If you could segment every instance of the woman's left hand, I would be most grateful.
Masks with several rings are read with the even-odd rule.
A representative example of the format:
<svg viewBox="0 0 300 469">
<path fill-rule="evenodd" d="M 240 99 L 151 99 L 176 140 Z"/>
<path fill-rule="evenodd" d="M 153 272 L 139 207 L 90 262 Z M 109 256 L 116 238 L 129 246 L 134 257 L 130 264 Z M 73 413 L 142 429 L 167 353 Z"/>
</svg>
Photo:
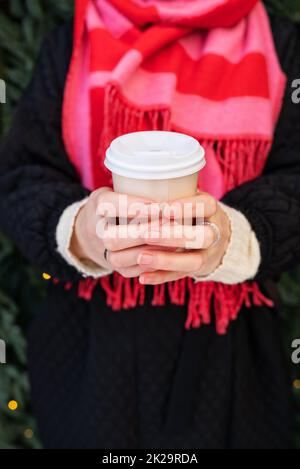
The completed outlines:
<svg viewBox="0 0 300 469">
<path fill-rule="evenodd" d="M 143 272 L 140 276 L 140 283 L 154 285 L 176 280 L 189 276 L 204 277 L 214 272 L 221 264 L 229 243 L 231 234 L 229 218 L 215 199 L 208 194 L 198 193 L 195 197 L 178 200 L 169 204 L 164 204 L 164 210 L 174 212 L 174 221 L 152 231 L 147 231 L 144 236 L 145 244 L 154 247 L 139 254 L 138 263 L 144 270 L 149 268 L 149 272 Z M 189 207 L 190 218 L 188 223 L 184 222 L 182 215 L 186 207 Z M 201 214 L 201 221 L 194 224 L 190 223 L 192 218 L 199 217 L 199 207 Z M 203 225 L 203 218 L 210 223 Z M 216 227 L 209 225 L 213 223 Z M 158 250 L 161 245 L 162 250 Z"/>
</svg>

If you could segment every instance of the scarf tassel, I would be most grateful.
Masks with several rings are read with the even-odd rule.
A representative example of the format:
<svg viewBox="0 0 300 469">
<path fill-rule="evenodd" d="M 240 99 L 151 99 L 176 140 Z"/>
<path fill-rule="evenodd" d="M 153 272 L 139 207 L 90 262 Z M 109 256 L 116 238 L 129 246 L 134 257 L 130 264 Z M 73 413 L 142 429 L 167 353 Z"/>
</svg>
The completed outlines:
<svg viewBox="0 0 300 469">
<path fill-rule="evenodd" d="M 237 319 L 240 309 L 244 306 L 249 308 L 253 305 L 260 306 L 274 307 L 274 303 L 262 293 L 257 283 L 248 282 L 236 285 L 228 285 L 211 282 L 202 282 L 196 283 L 190 278 L 185 278 L 178 281 L 154 286 L 152 291 L 151 306 L 164 307 L 168 301 L 175 305 L 183 307 L 187 301 L 187 315 L 185 325 L 185 329 L 198 328 L 202 325 L 210 325 L 214 320 L 217 333 L 223 336 L 227 331 L 229 324 Z M 80 281 L 78 285 L 78 297 L 90 302 L 98 285 L 105 292 L 107 305 L 114 311 L 128 310 L 144 305 L 146 300 L 146 291 L 145 286 L 140 284 L 138 278 L 131 279 L 125 278 L 116 273 L 98 279 L 85 279 Z M 73 285 L 69 282 L 64 285 L 64 290 L 69 291 Z M 61 282 L 55 279 L 55 285 Z"/>
<path fill-rule="evenodd" d="M 233 138 L 229 140 L 224 140 L 216 141 L 209 139 L 204 139 L 198 138 L 200 143 L 209 155 L 209 149 L 213 150 L 222 172 L 225 192 L 229 192 L 239 186 L 254 179 L 263 172 L 272 144 L 270 140 Z"/>
<path fill-rule="evenodd" d="M 123 96 L 117 84 L 113 82 L 107 84 L 105 88 L 104 109 L 104 124 L 101 139 L 99 161 L 104 161 L 104 155 L 112 140 L 124 134 L 144 130 L 157 130 L 185 132 L 185 129 L 175 128 L 172 127 L 170 109 L 161 106 L 145 108 L 141 110 Z M 243 184 L 254 179 L 263 172 L 272 143 L 270 139 L 246 138 L 239 137 L 235 138 L 215 140 L 198 136 L 199 143 L 206 149 L 212 148 L 222 171 L 224 183 L 225 193 Z M 103 169 L 105 173 L 109 172 L 103 163 Z"/>
<path fill-rule="evenodd" d="M 100 153 L 101 161 L 105 161 L 103 157 L 112 140 L 124 134 L 145 130 L 170 130 L 170 126 L 171 114 L 170 109 L 162 106 L 146 108 L 142 110 L 136 107 L 125 98 L 120 91 L 117 83 L 108 83 L 105 88 L 104 97 L 104 120 L 100 146 Z"/>
</svg>

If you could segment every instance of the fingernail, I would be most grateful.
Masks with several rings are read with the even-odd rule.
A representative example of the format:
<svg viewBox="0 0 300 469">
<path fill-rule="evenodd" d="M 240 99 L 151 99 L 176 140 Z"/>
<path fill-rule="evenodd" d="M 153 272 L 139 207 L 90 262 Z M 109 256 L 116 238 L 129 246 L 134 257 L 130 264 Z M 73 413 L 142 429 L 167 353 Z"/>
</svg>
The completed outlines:
<svg viewBox="0 0 300 469">
<path fill-rule="evenodd" d="M 148 253 L 146 254 L 140 254 L 140 255 L 138 259 L 138 264 L 142 265 L 146 265 L 148 266 L 152 264 L 153 262 L 153 255 Z"/>
</svg>

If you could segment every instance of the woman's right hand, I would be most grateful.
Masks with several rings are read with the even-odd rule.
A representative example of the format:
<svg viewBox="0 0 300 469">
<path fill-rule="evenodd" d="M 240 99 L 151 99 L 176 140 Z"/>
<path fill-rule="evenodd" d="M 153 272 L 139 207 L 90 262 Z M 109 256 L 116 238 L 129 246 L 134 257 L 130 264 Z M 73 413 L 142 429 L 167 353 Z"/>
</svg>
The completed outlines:
<svg viewBox="0 0 300 469">
<path fill-rule="evenodd" d="M 154 202 L 146 199 L 114 193 L 112 189 L 108 188 L 102 188 L 92 193 L 87 202 L 80 210 L 76 218 L 70 249 L 72 254 L 80 260 L 96 267 L 102 267 L 109 270 L 117 271 L 122 275 L 127 278 L 139 276 L 144 270 L 149 270 L 138 265 L 138 258 L 141 252 L 151 248 L 145 245 L 144 238 L 141 233 L 143 232 L 143 224 L 132 224 L 128 230 L 128 225 L 124 224 L 116 225 L 116 219 L 120 219 L 125 218 L 130 219 L 138 217 L 140 220 L 144 213 L 145 222 L 144 231 L 147 229 L 148 205 Z M 115 216 L 115 221 L 111 221 Z"/>
</svg>

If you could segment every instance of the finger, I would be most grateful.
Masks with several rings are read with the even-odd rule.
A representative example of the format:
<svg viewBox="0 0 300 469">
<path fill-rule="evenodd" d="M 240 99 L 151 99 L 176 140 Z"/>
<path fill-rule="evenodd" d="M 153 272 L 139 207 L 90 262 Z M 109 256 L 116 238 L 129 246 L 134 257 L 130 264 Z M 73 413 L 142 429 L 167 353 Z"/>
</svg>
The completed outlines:
<svg viewBox="0 0 300 469">
<path fill-rule="evenodd" d="M 174 272 L 157 271 L 152 273 L 151 272 L 143 273 L 140 275 L 139 280 L 141 284 L 146 285 L 155 285 L 162 284 L 167 282 L 179 280 L 180 279 L 186 277 L 186 273 Z"/>
<path fill-rule="evenodd" d="M 191 218 L 209 218 L 216 214 L 217 210 L 217 202 L 215 198 L 208 194 L 204 193 L 199 193 L 197 196 L 191 197 L 175 200 L 168 204 L 162 204 L 163 214 L 166 218 L 184 219 Z"/>
<path fill-rule="evenodd" d="M 134 267 L 130 267 L 123 269 L 118 270 L 119 273 L 125 278 L 133 278 L 138 277 L 142 274 L 143 270 L 138 266 L 132 266 Z"/>
<path fill-rule="evenodd" d="M 145 244 L 152 245 L 166 246 L 175 248 L 192 249 L 208 249 L 215 241 L 216 234 L 210 225 L 199 225 L 195 226 L 187 225 L 164 225 L 158 229 L 151 229 L 151 231 L 146 230 L 143 235 Z"/>
<path fill-rule="evenodd" d="M 148 267 L 155 270 L 180 272 L 191 273 L 199 272 L 203 266 L 204 262 L 204 255 L 200 252 L 195 253 L 193 252 L 182 252 L 150 251 L 143 251 L 138 257 L 138 263 L 140 267 L 146 268 Z"/>
<path fill-rule="evenodd" d="M 143 236 L 146 231 L 149 231 L 149 223 L 136 223 L 131 222 L 127 224 L 119 225 L 113 224 L 102 218 L 97 222 L 96 231 L 98 238 L 102 240 L 104 247 L 110 251 L 122 251 L 122 250 L 146 244 Z M 150 224 L 154 229 L 159 230 L 160 228 L 160 222 L 159 220 Z"/>
<path fill-rule="evenodd" d="M 149 211 L 149 205 L 154 204 L 154 202 L 148 199 L 140 197 L 137 197 L 125 194 L 121 194 L 111 191 L 106 191 L 100 195 L 98 199 L 97 210 L 97 215 L 104 216 L 108 218 L 127 217 L 134 217 L 140 215 L 148 215 Z"/>
<path fill-rule="evenodd" d="M 110 251 L 120 251 L 138 246 L 144 245 L 145 243 L 142 236 L 148 224 L 137 224 L 115 225 L 108 223 L 105 219 L 101 219 L 97 224 L 96 231 L 98 238 L 101 239 L 105 248 Z"/>
<path fill-rule="evenodd" d="M 142 245 L 144 246 L 135 247 L 118 251 L 108 251 L 107 256 L 107 260 L 112 268 L 115 270 L 120 270 L 120 269 L 134 266 L 138 266 L 138 258 L 142 252 L 147 253 L 147 251 L 151 249 L 151 247 L 147 247 L 146 245 Z"/>
</svg>

